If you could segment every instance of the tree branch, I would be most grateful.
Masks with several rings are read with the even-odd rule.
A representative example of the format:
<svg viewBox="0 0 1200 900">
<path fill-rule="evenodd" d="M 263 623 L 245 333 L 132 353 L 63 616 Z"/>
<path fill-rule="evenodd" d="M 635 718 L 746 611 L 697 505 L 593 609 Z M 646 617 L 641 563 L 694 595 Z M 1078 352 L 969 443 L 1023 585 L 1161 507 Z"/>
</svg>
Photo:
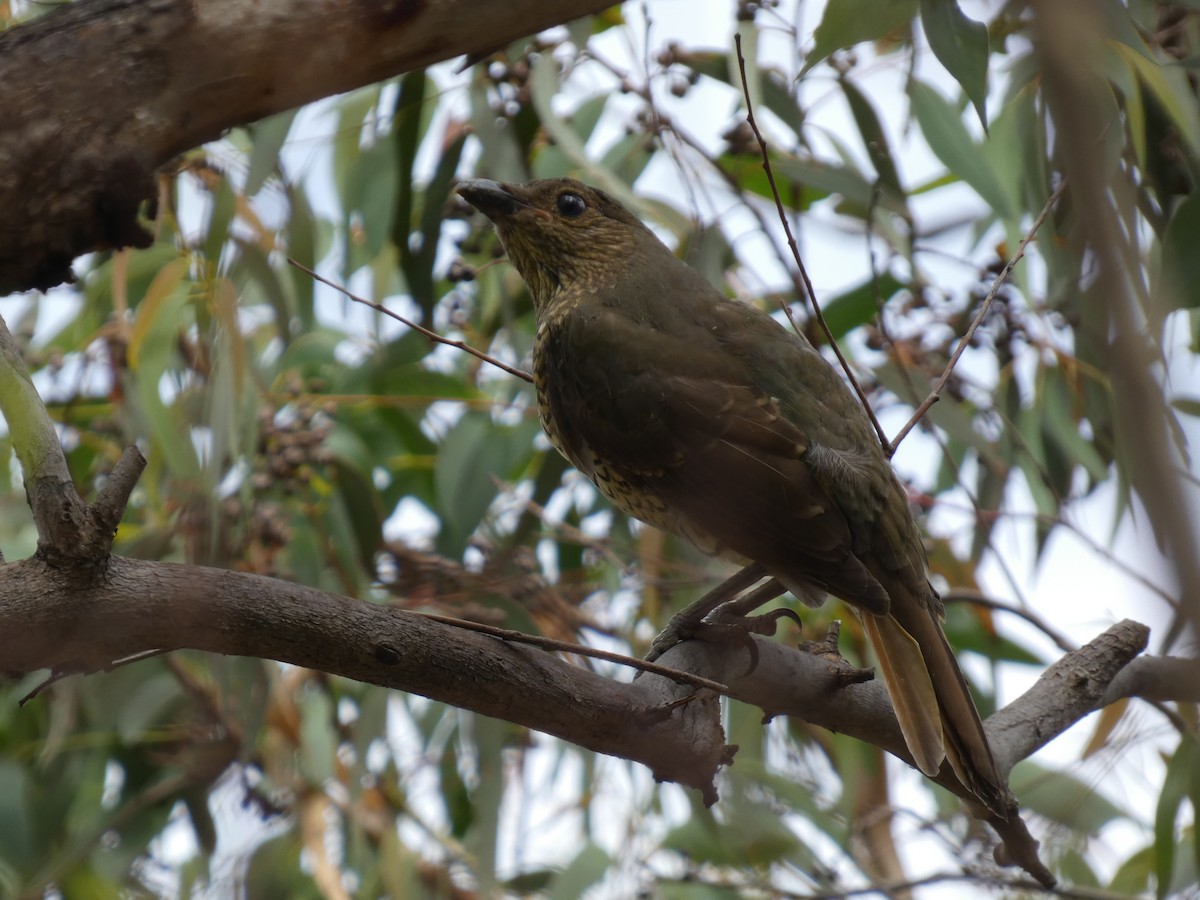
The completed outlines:
<svg viewBox="0 0 1200 900">
<path fill-rule="evenodd" d="M 152 650 L 188 649 L 277 660 L 427 697 L 533 728 L 597 751 L 642 762 L 659 778 L 693 786 L 715 800 L 714 775 L 733 755 L 723 740 L 715 694 L 700 691 L 690 703 L 674 703 L 693 692 L 656 675 L 623 685 L 547 654 L 406 612 L 252 574 L 112 556 L 102 585 L 84 585 L 35 558 L 0 567 L 0 670 L 15 676 L 46 668 L 56 672 L 100 672 L 116 661 Z"/>
<path fill-rule="evenodd" d="M 273 659 L 431 698 L 548 733 L 585 748 L 646 764 L 658 779 L 698 788 L 709 803 L 716 799 L 714 779 L 721 766 L 731 763 L 734 749 L 725 744 L 716 696 L 649 673 L 631 683 L 617 683 L 543 652 L 446 625 L 414 614 L 252 574 L 115 557 L 110 558 L 103 584 L 87 585 L 35 558 L 0 567 L 0 669 L 14 676 L 48 668 L 57 673 L 103 671 L 116 661 L 154 650 L 189 649 Z M 855 683 L 857 671 L 843 660 L 794 649 L 756 635 L 758 665 L 749 672 L 750 652 L 740 646 L 686 641 L 662 655 L 662 664 L 728 684 L 730 696 L 763 709 L 768 716 L 786 714 L 874 744 L 909 762 L 907 751 L 881 682 Z M 1200 682 L 1200 661 L 1144 657 L 1120 674 L 1145 643 L 1148 629 L 1126 620 L 1052 666 L 1034 688 L 986 721 L 989 740 L 1004 771 L 1090 712 L 1124 696 L 1195 700 Z M 1035 848 L 1018 818 L 1011 822 L 993 821 L 1014 860 L 1029 868 L 1037 862 L 1034 851 L 1012 852 L 1023 841 Z M 970 797 L 947 767 L 936 781 L 960 796 Z"/>
<path fill-rule="evenodd" d="M 21 455 L 40 541 L 36 557 L 0 567 L 0 670 L 15 676 L 50 668 L 53 679 L 72 673 L 92 673 L 149 653 L 188 649 L 272 659 L 414 693 L 551 734 L 588 749 L 646 764 L 657 778 L 697 788 L 709 804 L 718 799 L 714 780 L 721 766 L 730 764 L 737 748 L 725 745 L 717 694 L 652 673 L 625 685 L 523 646 L 382 605 L 351 600 L 311 588 L 247 573 L 108 556 L 113 532 L 144 462 L 135 448 L 128 449 L 89 508 L 76 493 L 59 444 L 10 333 L 0 319 L 0 383 L 15 389 L 0 394 L 3 412 L 13 411 L 18 421 L 13 435 L 39 442 L 40 453 Z M 753 647 L 685 641 L 662 655 L 661 664 L 728 685 L 729 695 L 763 709 L 770 716 L 787 714 L 872 743 L 911 763 L 884 687 L 868 681 L 827 645 L 805 653 L 753 635 Z M 1200 662 L 1149 659 L 1114 692 L 1115 678 L 1146 647 L 1148 628 L 1124 621 L 1050 668 L 1035 687 L 984 724 L 1002 772 L 1103 703 L 1145 688 L 1161 699 L 1173 681 L 1194 696 Z M 1045 885 L 1055 880 L 1038 858 L 1038 847 L 1018 815 L 1003 819 L 980 811 L 1002 837 L 996 860 L 1020 865 Z M 946 765 L 935 780 L 970 803 L 971 795 Z M 47 473 L 59 473 L 52 492 L 35 489 Z M 61 527 L 65 508 L 74 527 Z"/>
<path fill-rule="evenodd" d="M 1027 757 L 1089 713 L 1112 701 L 1108 699 L 1109 686 L 1121 671 L 1145 649 L 1151 631 L 1145 625 L 1124 619 L 1075 652 L 1067 654 L 1051 665 L 1025 694 L 989 718 L 985 726 L 999 770 L 1006 775 L 1018 761 Z M 1178 686 L 1183 695 L 1196 694 L 1195 684 Z M 1200 675 L 1200 661 L 1192 661 L 1194 674 Z M 1190 661 L 1172 660 L 1183 664 Z"/>
<path fill-rule="evenodd" d="M 891 449 L 885 432 L 879 422 L 864 391 L 859 383 L 826 321 L 819 305 L 796 241 L 791 231 L 785 208 L 772 171 L 768 146 L 755 120 L 740 33 L 735 33 L 734 39 L 743 96 L 747 111 L 747 121 L 759 146 L 764 172 L 767 178 L 788 245 L 792 253 L 805 287 L 806 297 L 815 319 L 822 330 L 845 375 L 873 426 L 885 450 Z M 785 304 L 782 309 L 794 328 L 790 311 Z"/>
<path fill-rule="evenodd" d="M 43 289 L 69 279 L 73 257 L 96 248 L 148 245 L 149 236 L 138 223 L 138 207 L 155 194 L 154 172 L 178 154 L 219 136 L 231 127 L 459 55 L 487 53 L 521 37 L 611 6 L 611 0 L 394 0 L 315 3 L 304 0 L 206 0 L 200 4 L 189 0 L 80 0 L 0 34 L 0 82 L 6 85 L 4 123 L 0 136 L 0 295 L 33 288 Z"/>
<path fill-rule="evenodd" d="M 720 766 L 729 764 L 736 749 L 725 744 L 717 695 L 650 672 L 631 684 L 619 684 L 544 653 L 418 615 L 248 573 L 108 556 L 113 530 L 145 460 L 130 447 L 88 508 L 68 478 L 53 495 L 30 489 L 29 497 L 41 539 L 36 557 L 0 567 L 0 670 L 17 676 L 48 667 L 52 680 L 68 673 L 91 673 L 148 653 L 188 649 L 272 659 L 414 693 L 551 734 L 588 749 L 644 763 L 658 778 L 697 788 L 711 805 L 717 798 L 715 778 Z M 875 744 L 911 763 L 883 684 L 868 682 L 827 644 L 808 654 L 753 635 L 754 647 L 686 641 L 663 653 L 660 664 L 729 685 L 729 694 L 775 715 L 785 713 Z M 1054 665 L 1031 691 L 989 720 L 986 726 L 1001 772 L 1099 705 L 1117 674 L 1145 647 L 1149 629 L 1127 621 Z M 1019 864 L 1045 885 L 1053 883 L 1021 818 L 987 817 L 1002 839 L 997 861 Z M 17 430 L 44 438 L 46 411 L 30 387 L 2 400 L 24 420 Z M 0 319 L 0 381 L 20 386 L 29 376 L 11 335 Z M 33 484 L 46 472 L 67 471 L 60 443 L 43 440 L 44 454 L 20 457 Z M 49 512 L 64 505 L 76 514 L 84 530 L 63 529 Z M 937 781 L 970 802 L 971 794 L 945 765 Z M 1162 691 L 1164 679 L 1143 675 L 1122 690 L 1145 684 Z"/>
</svg>

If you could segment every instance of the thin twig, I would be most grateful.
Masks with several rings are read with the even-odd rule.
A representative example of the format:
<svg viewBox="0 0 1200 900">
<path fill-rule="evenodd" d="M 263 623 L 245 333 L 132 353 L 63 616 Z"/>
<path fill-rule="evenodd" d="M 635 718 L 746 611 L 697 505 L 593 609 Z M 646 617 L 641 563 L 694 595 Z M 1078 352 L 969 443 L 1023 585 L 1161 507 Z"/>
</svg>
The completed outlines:
<svg viewBox="0 0 1200 900">
<path fill-rule="evenodd" d="M 874 413 L 864 391 L 857 380 L 830 329 L 816 300 L 813 287 L 787 219 L 787 214 L 774 178 L 769 159 L 768 147 L 755 119 L 749 91 L 745 60 L 742 50 L 741 33 L 734 35 L 742 89 L 747 111 L 747 121 L 753 132 L 760 149 L 763 166 L 789 246 L 804 283 L 807 298 L 817 322 L 823 332 L 875 429 L 884 448 L 890 447 L 886 434 Z M 785 305 L 784 312 L 792 320 L 790 312 Z"/>
<path fill-rule="evenodd" d="M 1179 598 L 1152 580 L 1139 569 L 1115 555 L 1112 547 L 1106 546 L 1091 536 L 1078 525 L 1061 514 L 1053 515 L 1021 510 L 984 509 L 977 504 L 970 507 L 940 498 L 935 501 L 940 508 L 972 513 L 982 520 L 995 522 L 1005 518 L 1012 520 L 1028 520 L 1051 527 L 1062 527 L 1104 561 L 1113 566 L 1123 575 L 1157 596 L 1175 611 L 1181 606 Z"/>
<path fill-rule="evenodd" d="M 25 695 L 18 700 L 18 707 L 22 707 L 27 703 L 58 682 L 74 675 L 85 675 L 97 671 L 110 672 L 118 668 L 153 657 L 163 655 L 171 651 L 160 649 L 151 649 L 138 652 L 112 661 L 100 667 L 95 668 L 75 667 L 64 667 L 54 669 L 44 681 L 37 684 Z"/>
<path fill-rule="evenodd" d="M 774 896 L 811 900 L 845 900 L 866 896 L 880 896 L 887 897 L 907 893 L 917 888 L 943 884 L 961 883 L 1000 889 L 1006 889 L 1045 896 L 1068 898 L 1072 900 L 1123 900 L 1127 895 L 1119 892 L 1074 885 L 1058 885 L 1049 887 L 1027 878 L 1009 876 L 980 869 L 972 871 L 936 873 L 916 879 L 877 883 L 841 890 L 817 891 L 801 893 L 779 893 Z"/>
<path fill-rule="evenodd" d="M 667 113 L 656 105 L 652 92 L 646 84 L 634 84 L 628 74 L 589 48 L 591 58 L 608 71 L 633 93 L 642 98 L 658 124 L 665 132 L 672 135 L 701 159 L 725 182 L 742 206 L 757 222 L 760 230 L 765 234 L 770 233 L 770 226 L 766 215 L 761 208 L 746 197 L 746 189 L 734 173 L 715 156 L 711 154 L 699 139 L 685 129 Z M 796 296 L 802 296 L 805 292 L 804 283 L 776 242 L 772 241 L 771 246 L 779 261 L 792 283 Z M 686 177 L 689 171 L 683 159 L 674 153 L 681 176 Z"/>
<path fill-rule="evenodd" d="M 989 597 L 979 592 L 965 589 L 957 589 L 941 594 L 941 600 L 946 604 L 961 602 L 995 611 L 1004 612 L 1021 618 L 1038 629 L 1060 649 L 1067 653 L 1075 651 L 1078 647 L 1037 613 L 1019 606 Z"/>
<path fill-rule="evenodd" d="M 722 683 L 680 670 L 623 655 L 581 645 L 462 619 L 429 613 L 413 611 L 431 620 L 495 637 L 505 641 L 526 644 L 548 650 L 572 653 L 615 663 L 665 677 L 679 684 L 689 684 L 711 690 L 724 696 L 730 689 Z"/>
<path fill-rule="evenodd" d="M 626 573 L 630 572 L 630 564 L 619 557 L 607 544 L 606 540 L 594 538 L 581 529 L 564 522 L 553 522 L 548 518 L 545 507 L 531 499 L 524 501 L 524 507 L 543 523 L 548 528 L 561 535 L 563 539 L 599 553 L 609 560 L 619 572 Z M 513 484 L 493 474 L 490 479 L 498 489 L 511 492 L 515 489 Z"/>
<path fill-rule="evenodd" d="M 488 354 L 469 345 L 462 341 L 447 338 L 417 323 L 410 320 L 379 304 L 356 295 L 344 287 L 322 276 L 310 268 L 291 257 L 287 257 L 288 263 L 318 281 L 340 292 L 350 299 L 391 317 L 408 327 L 418 332 L 433 342 L 447 345 L 463 351 L 512 375 L 531 383 L 533 379 L 529 373 L 509 365 Z"/>
<path fill-rule="evenodd" d="M 1024 257 L 1025 251 L 1067 186 L 1067 180 L 1064 176 L 1049 198 L 1030 228 L 1021 241 L 1015 254 L 1011 257 L 997 276 L 970 326 L 960 340 L 944 371 L 925 399 L 890 444 L 885 441 L 889 454 L 893 454 L 901 442 L 935 402 L 937 402 L 957 363 L 977 331 L 1004 283 L 1017 263 Z"/>
</svg>

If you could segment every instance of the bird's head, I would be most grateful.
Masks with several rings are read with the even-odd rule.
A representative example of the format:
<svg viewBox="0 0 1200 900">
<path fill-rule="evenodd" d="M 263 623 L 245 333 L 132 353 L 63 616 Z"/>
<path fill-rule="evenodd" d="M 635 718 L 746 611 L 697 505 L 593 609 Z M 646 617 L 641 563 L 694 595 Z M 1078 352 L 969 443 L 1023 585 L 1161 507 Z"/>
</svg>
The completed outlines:
<svg viewBox="0 0 1200 900">
<path fill-rule="evenodd" d="M 456 191 L 494 223 L 509 258 L 528 286 L 539 310 L 549 305 L 560 291 L 599 286 L 644 253 L 669 252 L 640 220 L 607 193 L 573 179 L 561 178 L 514 184 L 481 179 L 462 181 Z"/>
</svg>

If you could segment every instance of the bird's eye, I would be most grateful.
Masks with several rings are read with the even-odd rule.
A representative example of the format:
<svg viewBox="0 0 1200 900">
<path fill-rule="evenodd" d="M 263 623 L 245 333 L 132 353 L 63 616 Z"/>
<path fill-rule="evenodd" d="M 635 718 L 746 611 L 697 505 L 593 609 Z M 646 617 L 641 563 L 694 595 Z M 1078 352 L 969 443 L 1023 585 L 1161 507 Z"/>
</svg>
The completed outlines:
<svg viewBox="0 0 1200 900">
<path fill-rule="evenodd" d="M 567 192 L 559 195 L 557 199 L 557 208 L 560 214 L 568 218 L 575 218 L 583 214 L 587 210 L 587 205 L 583 198 L 574 193 Z"/>
</svg>

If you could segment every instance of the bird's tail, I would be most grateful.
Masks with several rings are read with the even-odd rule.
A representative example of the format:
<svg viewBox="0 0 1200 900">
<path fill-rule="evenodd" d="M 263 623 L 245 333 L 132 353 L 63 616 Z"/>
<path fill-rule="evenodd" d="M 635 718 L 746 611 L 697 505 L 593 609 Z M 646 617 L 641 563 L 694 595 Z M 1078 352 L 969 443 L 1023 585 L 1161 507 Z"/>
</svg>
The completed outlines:
<svg viewBox="0 0 1200 900">
<path fill-rule="evenodd" d="M 865 631 L 876 657 L 903 736 L 918 769 L 931 778 L 937 775 L 946 756 L 943 727 L 936 693 L 919 645 L 891 616 L 863 613 L 862 620 Z"/>
<path fill-rule="evenodd" d="M 892 583 L 886 586 L 892 599 L 890 616 L 863 615 L 866 633 L 876 655 L 903 734 L 917 767 L 928 776 L 936 776 L 944 759 L 949 762 L 957 777 L 992 812 L 1007 820 L 1010 808 L 1009 792 L 1000 777 L 983 726 L 963 674 L 930 605 L 916 596 L 896 596 L 901 593 L 912 594 L 905 586 Z"/>
</svg>

